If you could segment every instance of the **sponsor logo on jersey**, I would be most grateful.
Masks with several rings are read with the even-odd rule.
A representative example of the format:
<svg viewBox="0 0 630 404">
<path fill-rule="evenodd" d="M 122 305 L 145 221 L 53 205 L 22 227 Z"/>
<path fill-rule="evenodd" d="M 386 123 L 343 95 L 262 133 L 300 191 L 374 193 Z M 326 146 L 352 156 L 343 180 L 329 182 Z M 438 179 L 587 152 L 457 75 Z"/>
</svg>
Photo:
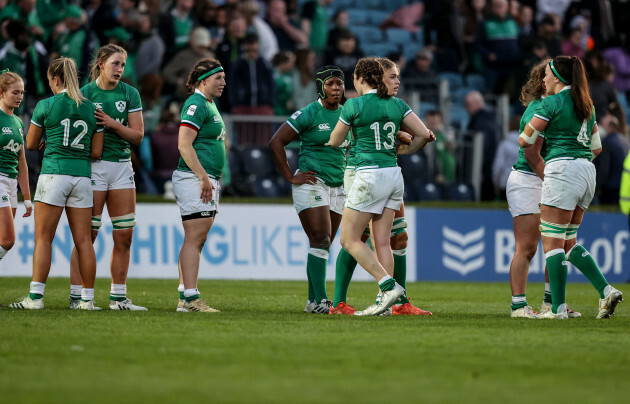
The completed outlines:
<svg viewBox="0 0 630 404">
<path fill-rule="evenodd" d="M 126 101 L 117 101 L 115 104 L 116 107 L 118 111 L 122 113 L 125 110 L 126 106 Z"/>
<path fill-rule="evenodd" d="M 443 225 L 442 230 L 443 239 L 442 246 L 443 251 L 442 262 L 445 267 L 459 273 L 464 276 L 471 272 L 481 269 L 485 263 L 484 250 L 485 252 L 485 244 L 483 240 L 485 233 L 485 227 L 481 227 L 465 234 L 460 233 Z"/>
<path fill-rule="evenodd" d="M 24 137 L 22 128 L 19 128 L 19 134 L 23 137 Z"/>
<path fill-rule="evenodd" d="M 192 116 L 194 115 L 197 108 L 197 106 L 195 105 L 190 105 L 188 109 L 186 114 L 190 116 Z"/>
<path fill-rule="evenodd" d="M 301 114 L 303 113 L 300 111 L 296 111 L 290 118 L 294 120 L 298 118 L 297 117 Z"/>
<path fill-rule="evenodd" d="M 218 116 L 214 116 L 214 122 L 219 123 L 221 122 L 221 118 Z"/>
<path fill-rule="evenodd" d="M 13 133 L 11 127 L 3 127 L 2 130 L 2 134 L 11 134 Z"/>
<path fill-rule="evenodd" d="M 102 108 L 102 103 L 98 102 L 94 102 L 95 107 L 98 109 L 102 109 L 103 107 Z"/>
<path fill-rule="evenodd" d="M 327 131 L 331 130 L 329 123 L 321 123 L 323 124 L 319 124 L 318 127 L 320 131 Z"/>
</svg>

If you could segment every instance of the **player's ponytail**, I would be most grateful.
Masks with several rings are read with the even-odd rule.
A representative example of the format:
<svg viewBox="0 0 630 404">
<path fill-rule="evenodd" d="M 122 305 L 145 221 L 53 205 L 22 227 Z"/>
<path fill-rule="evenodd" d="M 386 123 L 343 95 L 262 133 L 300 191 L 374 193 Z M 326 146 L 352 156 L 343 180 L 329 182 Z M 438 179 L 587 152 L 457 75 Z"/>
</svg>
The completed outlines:
<svg viewBox="0 0 630 404">
<path fill-rule="evenodd" d="M 519 99 L 524 106 L 528 106 L 530 102 L 541 97 L 545 93 L 543 85 L 543 81 L 545 74 L 546 66 L 550 63 L 550 58 L 539 63 L 533 67 L 531 69 L 528 76 L 528 81 L 523 85 Z"/>
<path fill-rule="evenodd" d="M 51 77 L 57 77 L 60 81 L 63 88 L 66 89 L 69 97 L 76 102 L 77 106 L 85 100 L 80 91 L 78 80 L 78 75 L 76 65 L 73 59 L 65 57 L 61 57 L 54 60 L 49 66 L 47 74 Z"/>
<path fill-rule="evenodd" d="M 554 75 L 564 84 L 571 85 L 571 97 L 574 104 L 574 110 L 577 117 L 580 121 L 590 118 L 593 112 L 593 103 L 590 94 L 584 66 L 581 60 L 577 57 L 561 56 L 556 56 L 549 65 Z"/>
</svg>

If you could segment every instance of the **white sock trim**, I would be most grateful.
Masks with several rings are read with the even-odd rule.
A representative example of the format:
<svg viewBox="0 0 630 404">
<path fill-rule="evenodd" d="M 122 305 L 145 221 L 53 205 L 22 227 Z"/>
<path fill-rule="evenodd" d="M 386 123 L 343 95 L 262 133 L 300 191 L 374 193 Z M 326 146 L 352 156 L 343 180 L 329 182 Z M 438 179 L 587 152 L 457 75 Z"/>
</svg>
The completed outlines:
<svg viewBox="0 0 630 404">
<path fill-rule="evenodd" d="M 610 292 L 611 292 L 612 288 L 612 286 L 610 285 L 606 285 L 606 287 L 604 289 L 604 297 L 607 297 Z"/>
<path fill-rule="evenodd" d="M 181 284 L 179 284 L 178 288 L 178 292 L 183 292 L 185 291 L 185 287 L 183 283 Z"/>
<path fill-rule="evenodd" d="M 569 259 L 570 256 L 572 252 L 576 247 L 580 245 L 579 243 L 576 243 L 566 254 L 567 259 Z"/>
<path fill-rule="evenodd" d="M 194 289 L 185 289 L 184 292 L 184 296 L 187 297 L 193 296 L 195 295 L 199 295 L 200 293 L 197 288 L 192 288 Z"/>
<path fill-rule="evenodd" d="M 7 254 L 8 250 L 7 250 L 0 245 L 0 260 Z"/>
<path fill-rule="evenodd" d="M 550 287 L 550 283 L 548 282 L 546 282 L 545 285 L 545 293 L 551 293 Z"/>
<path fill-rule="evenodd" d="M 550 251 L 545 254 L 545 258 L 547 259 L 553 256 L 560 254 L 564 254 L 564 249 L 560 248 L 559 249 L 555 249 Z"/>
<path fill-rule="evenodd" d="M 527 301 L 526 296 L 512 296 L 512 303 L 523 303 Z"/>
<path fill-rule="evenodd" d="M 111 284 L 111 288 L 110 293 L 113 296 L 117 296 L 126 297 L 127 288 L 127 284 Z"/>
<path fill-rule="evenodd" d="M 322 249 L 316 248 L 309 248 L 308 253 L 309 254 L 322 259 L 327 260 L 328 260 L 329 256 L 329 250 Z"/>
<path fill-rule="evenodd" d="M 30 284 L 30 289 L 29 293 L 35 294 L 44 295 L 45 288 L 46 284 L 41 282 L 36 282 L 32 281 Z"/>
<path fill-rule="evenodd" d="M 400 256 L 405 256 L 406 254 L 406 249 L 400 249 L 398 250 L 392 250 L 393 255 Z"/>
<path fill-rule="evenodd" d="M 94 300 L 94 289 L 92 288 L 83 288 L 81 294 L 81 296 L 82 300 L 87 301 Z"/>
<path fill-rule="evenodd" d="M 383 285 L 382 284 L 390 279 L 394 279 L 391 276 L 387 275 L 380 280 L 378 282 L 379 285 Z"/>
</svg>

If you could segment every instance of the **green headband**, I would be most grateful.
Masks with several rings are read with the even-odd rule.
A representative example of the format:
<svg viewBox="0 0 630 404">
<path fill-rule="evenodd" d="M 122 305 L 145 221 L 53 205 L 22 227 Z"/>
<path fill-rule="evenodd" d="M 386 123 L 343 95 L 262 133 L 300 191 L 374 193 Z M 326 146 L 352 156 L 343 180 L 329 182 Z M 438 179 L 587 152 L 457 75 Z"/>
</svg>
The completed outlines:
<svg viewBox="0 0 630 404">
<path fill-rule="evenodd" d="M 0 75 L 2 75 L 2 74 L 10 72 L 9 68 L 5 68 L 7 69 L 0 70 Z"/>
<path fill-rule="evenodd" d="M 216 67 L 200 76 L 197 80 L 199 82 L 208 77 L 218 72 L 223 71 L 223 70 L 222 66 L 218 65 L 220 66 Z"/>
<path fill-rule="evenodd" d="M 553 60 L 551 60 L 550 63 L 550 69 L 551 69 L 553 74 L 562 82 L 565 84 L 569 84 L 559 73 L 554 66 Z"/>
</svg>

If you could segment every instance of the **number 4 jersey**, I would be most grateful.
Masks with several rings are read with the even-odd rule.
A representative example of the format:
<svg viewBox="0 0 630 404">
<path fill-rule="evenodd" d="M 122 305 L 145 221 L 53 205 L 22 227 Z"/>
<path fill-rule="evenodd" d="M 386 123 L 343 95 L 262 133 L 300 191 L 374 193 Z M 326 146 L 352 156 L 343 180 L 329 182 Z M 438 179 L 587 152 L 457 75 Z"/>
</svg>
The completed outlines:
<svg viewBox="0 0 630 404">
<path fill-rule="evenodd" d="M 347 166 L 355 166 L 357 170 L 369 168 L 380 168 L 393 167 L 397 166 L 396 151 L 396 137 L 403 119 L 412 111 L 406 103 L 399 98 L 382 99 L 377 96 L 375 89 L 360 97 L 348 100 L 344 106 L 340 119 L 344 124 L 351 126 L 354 138 L 353 149 Z"/>
<path fill-rule="evenodd" d="M 24 143 L 23 136 L 23 123 L 17 116 L 6 114 L 0 109 L 0 125 L 1 129 L 0 136 L 0 175 L 4 175 L 13 179 L 17 178 L 18 170 L 18 160 L 19 152 L 22 148 Z"/>
<path fill-rule="evenodd" d="M 96 119 L 94 115 L 95 107 L 93 103 L 87 100 L 78 105 L 63 91 L 54 96 L 40 101 L 36 106 L 30 123 L 44 129 L 46 137 L 46 144 L 43 162 L 40 174 L 56 174 L 83 177 L 91 177 L 90 147 L 93 134 L 97 131 Z M 97 130 L 102 132 L 102 127 Z"/>
<path fill-rule="evenodd" d="M 542 100 L 535 112 L 534 116 L 549 123 L 544 132 L 545 134 L 547 154 L 544 159 L 546 163 L 552 160 L 561 158 L 570 159 L 584 158 L 590 160 L 592 159 L 591 144 L 591 135 L 595 122 L 595 113 L 594 108 L 590 118 L 583 121 L 579 121 L 574 111 L 574 105 L 570 94 L 570 90 L 565 88 L 557 94 L 549 96 Z"/>
</svg>

